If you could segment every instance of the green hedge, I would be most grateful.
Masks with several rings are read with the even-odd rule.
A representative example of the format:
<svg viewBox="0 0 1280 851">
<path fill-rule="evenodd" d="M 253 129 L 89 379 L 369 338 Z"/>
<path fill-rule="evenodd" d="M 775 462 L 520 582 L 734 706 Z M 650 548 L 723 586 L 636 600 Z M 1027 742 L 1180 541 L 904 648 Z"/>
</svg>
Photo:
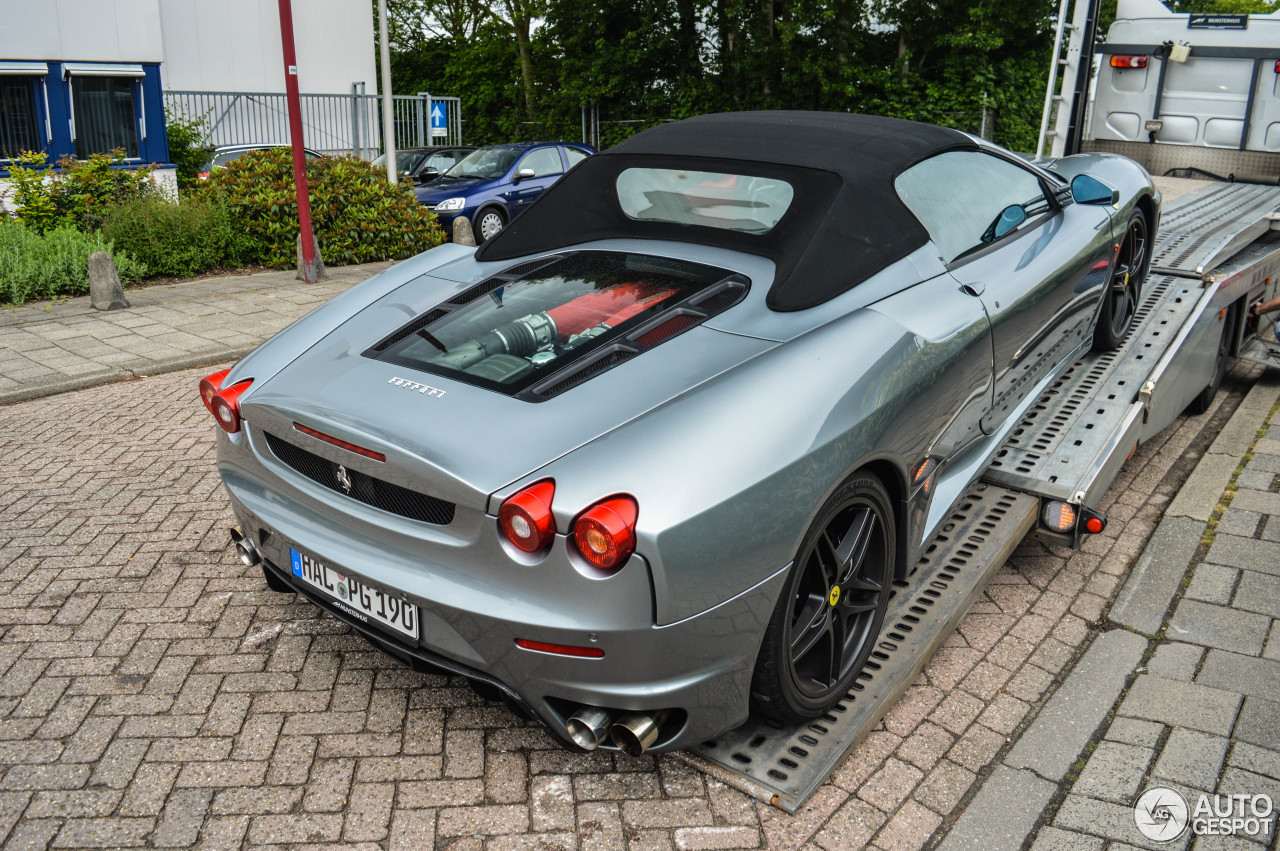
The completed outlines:
<svg viewBox="0 0 1280 851">
<path fill-rule="evenodd" d="M 214 199 L 193 198 L 177 205 L 159 197 L 135 199 L 106 209 L 101 213 L 103 237 L 145 265 L 149 276 L 191 277 L 213 269 L 240 266 L 252 253 L 248 242 L 236 224 L 228 206 Z"/>
<path fill-rule="evenodd" d="M 42 233 L 28 228 L 19 222 L 6 221 L 0 216 L 0 302 L 20 303 L 28 300 L 80 295 L 89 292 L 88 259 L 93 252 L 105 251 L 111 254 L 122 281 L 134 281 L 144 276 L 147 268 L 126 253 L 114 251 L 112 244 L 98 233 L 87 235 L 68 225 L 59 226 Z"/>
<path fill-rule="evenodd" d="M 313 227 L 325 264 L 332 266 L 392 259 L 405 259 L 442 243 L 445 237 L 433 214 L 415 200 L 410 183 L 388 184 L 384 172 L 353 156 L 313 159 L 306 164 Z M 247 153 L 213 174 L 197 192 L 202 197 L 225 202 L 244 234 L 251 260 L 276 268 L 291 267 L 296 263 L 296 239 L 299 228 L 291 151 L 285 148 Z"/>
</svg>

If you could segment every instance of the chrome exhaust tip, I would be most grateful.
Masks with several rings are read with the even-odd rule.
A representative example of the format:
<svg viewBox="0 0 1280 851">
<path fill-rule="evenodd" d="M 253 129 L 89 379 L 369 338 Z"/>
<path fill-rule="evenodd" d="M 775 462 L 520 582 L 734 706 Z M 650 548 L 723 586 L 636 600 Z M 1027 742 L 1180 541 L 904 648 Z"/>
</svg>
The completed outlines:
<svg viewBox="0 0 1280 851">
<path fill-rule="evenodd" d="M 246 538 L 242 528 L 238 525 L 230 527 L 229 534 L 233 544 L 237 544 Z"/>
<path fill-rule="evenodd" d="M 590 751 L 595 750 L 608 734 L 613 715 L 610 711 L 596 707 L 583 706 L 569 718 L 566 724 L 567 731 L 574 742 L 585 750 Z"/>
<path fill-rule="evenodd" d="M 251 567 L 257 565 L 261 562 L 261 557 L 257 549 L 248 538 L 243 538 L 236 542 L 235 546 L 240 561 L 246 566 Z"/>
<path fill-rule="evenodd" d="M 610 732 L 613 743 L 630 756 L 641 756 L 658 740 L 663 713 L 634 712 L 623 716 L 611 726 Z"/>
</svg>

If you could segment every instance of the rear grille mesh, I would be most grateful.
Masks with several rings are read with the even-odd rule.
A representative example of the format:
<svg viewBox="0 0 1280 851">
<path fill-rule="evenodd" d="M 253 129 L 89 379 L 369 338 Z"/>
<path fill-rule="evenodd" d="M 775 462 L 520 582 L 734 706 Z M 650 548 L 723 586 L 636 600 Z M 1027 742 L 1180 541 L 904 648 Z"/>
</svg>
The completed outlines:
<svg viewBox="0 0 1280 851">
<path fill-rule="evenodd" d="M 316 483 L 378 509 L 411 519 L 435 525 L 448 525 L 453 521 L 456 507 L 454 503 L 404 488 L 349 468 L 345 470 L 351 485 L 349 493 L 339 484 L 338 469 L 340 465 L 287 442 L 269 433 L 264 432 L 267 443 L 272 452 L 280 461 Z"/>
</svg>

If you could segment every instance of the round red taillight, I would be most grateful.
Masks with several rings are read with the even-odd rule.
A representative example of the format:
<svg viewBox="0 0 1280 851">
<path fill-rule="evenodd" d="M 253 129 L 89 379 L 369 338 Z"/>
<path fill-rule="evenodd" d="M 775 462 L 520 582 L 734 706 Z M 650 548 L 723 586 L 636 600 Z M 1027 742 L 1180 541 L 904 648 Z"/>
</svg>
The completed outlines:
<svg viewBox="0 0 1280 851">
<path fill-rule="evenodd" d="M 226 369 L 202 379 L 199 386 L 200 395 L 207 409 L 214 414 L 213 400 L 221 388 L 224 379 L 230 371 L 230 369 Z"/>
<path fill-rule="evenodd" d="M 233 434 L 240 430 L 241 422 L 238 400 L 242 393 L 249 388 L 252 380 L 246 380 L 219 391 L 214 395 L 211 404 L 211 410 L 219 425 L 227 432 Z"/>
<path fill-rule="evenodd" d="M 524 552 L 535 553 L 549 545 L 556 532 L 554 518 L 551 508 L 555 488 L 553 480 L 543 480 L 527 487 L 506 500 L 500 508 L 498 517 L 499 527 L 510 542 Z"/>
<path fill-rule="evenodd" d="M 638 512 L 637 502 L 627 495 L 607 499 L 591 507 L 576 520 L 574 527 L 574 536 L 579 552 L 595 566 L 607 569 L 622 566 L 635 549 L 635 529 Z"/>
</svg>

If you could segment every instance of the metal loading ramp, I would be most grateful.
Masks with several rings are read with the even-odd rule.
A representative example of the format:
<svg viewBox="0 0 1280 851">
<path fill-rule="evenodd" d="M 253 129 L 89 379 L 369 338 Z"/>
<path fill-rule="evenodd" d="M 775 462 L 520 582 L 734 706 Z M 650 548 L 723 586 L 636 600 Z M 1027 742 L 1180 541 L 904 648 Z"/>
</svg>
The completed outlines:
<svg viewBox="0 0 1280 851">
<path fill-rule="evenodd" d="M 1142 434 L 1146 408 L 1144 389 L 1174 339 L 1197 308 L 1204 290 L 1200 280 L 1152 275 L 1126 342 L 1116 351 L 1088 354 L 1076 362 L 1033 404 L 995 456 L 983 477 L 988 481 L 1050 498 L 1095 507 Z"/>
<path fill-rule="evenodd" d="M 1180 197 L 1164 207 L 1152 260 L 1151 275 L 1168 274 L 1192 277 L 1203 277 L 1270 230 L 1279 228 L 1280 189 L 1270 186 L 1236 183 L 1210 183 L 1191 194 Z M 1158 186 L 1162 179 L 1155 178 Z"/>
<path fill-rule="evenodd" d="M 895 583 L 876 650 L 851 689 L 829 714 L 807 724 L 785 725 L 752 716 L 746 724 L 675 756 L 726 784 L 794 813 L 915 680 L 935 651 L 951 634 L 995 573 L 1034 524 L 1039 504 L 1037 498 L 980 482 L 967 494 L 906 580 Z"/>
</svg>

